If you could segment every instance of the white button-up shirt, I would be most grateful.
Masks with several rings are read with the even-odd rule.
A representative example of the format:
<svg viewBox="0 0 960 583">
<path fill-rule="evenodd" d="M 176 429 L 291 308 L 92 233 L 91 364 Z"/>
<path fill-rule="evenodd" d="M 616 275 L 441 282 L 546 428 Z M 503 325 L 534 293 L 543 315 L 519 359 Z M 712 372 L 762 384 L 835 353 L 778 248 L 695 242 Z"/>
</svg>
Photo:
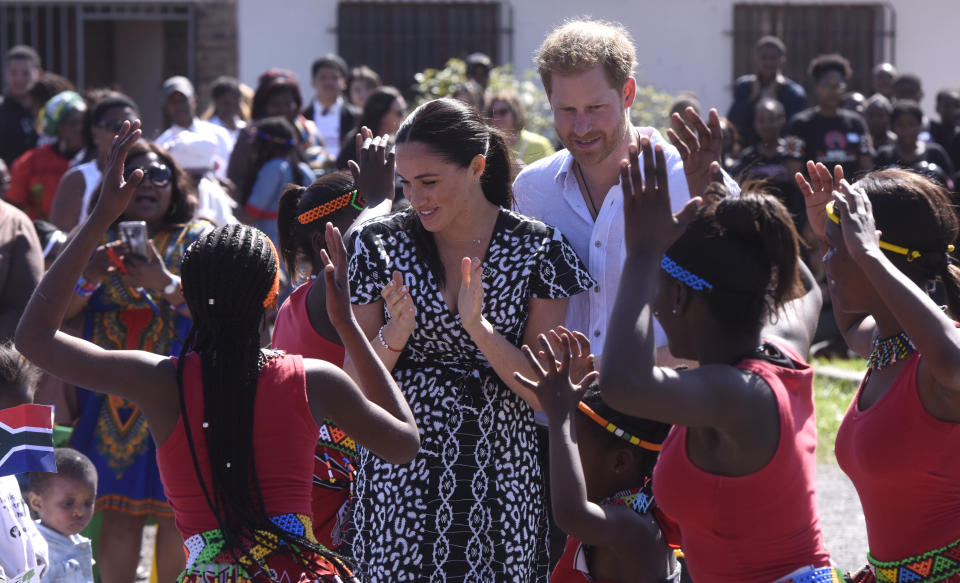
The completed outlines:
<svg viewBox="0 0 960 583">
<path fill-rule="evenodd" d="M 513 186 L 515 210 L 524 215 L 538 219 L 557 228 L 568 240 L 598 284 L 588 293 L 578 294 L 570 298 L 565 319 L 568 329 L 582 331 L 590 340 L 593 353 L 600 357 L 626 256 L 623 213 L 623 191 L 619 182 L 608 191 L 594 221 L 572 169 L 573 157 L 564 149 L 527 167 L 518 175 Z M 668 180 L 672 210 L 677 213 L 690 199 L 688 186 L 679 152 L 653 128 L 636 128 L 640 133 L 650 139 L 652 145 L 661 144 L 668 167 Z M 667 345 L 666 334 L 654 317 L 654 335 L 656 347 Z M 739 193 L 739 186 L 724 173 L 727 188 L 733 193 Z"/>
<path fill-rule="evenodd" d="M 339 153 L 341 145 L 340 141 L 341 129 L 341 111 L 344 103 L 342 97 L 338 97 L 337 101 L 324 113 L 324 107 L 315 97 L 313 101 L 313 120 L 319 132 L 324 139 L 326 152 L 331 158 L 336 159 Z M 345 131 L 350 128 L 344 128 Z"/>
</svg>

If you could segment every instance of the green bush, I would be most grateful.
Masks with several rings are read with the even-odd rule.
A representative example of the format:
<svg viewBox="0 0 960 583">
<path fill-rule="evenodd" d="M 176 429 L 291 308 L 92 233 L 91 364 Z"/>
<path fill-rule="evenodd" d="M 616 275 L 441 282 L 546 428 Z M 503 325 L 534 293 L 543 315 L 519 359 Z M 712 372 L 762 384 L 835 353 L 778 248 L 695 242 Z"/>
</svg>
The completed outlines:
<svg viewBox="0 0 960 583">
<path fill-rule="evenodd" d="M 491 72 L 489 90 L 494 92 L 509 89 L 517 92 L 526 109 L 527 120 L 526 129 L 545 136 L 553 142 L 557 142 L 550 106 L 535 71 L 528 71 L 518 80 L 511 64 L 495 67 Z M 443 69 L 427 69 L 415 75 L 415 83 L 413 87 L 416 94 L 413 105 L 418 106 L 427 101 L 449 95 L 455 85 L 466 80 L 464 60 L 450 59 Z M 631 118 L 636 126 L 651 126 L 664 131 L 668 124 L 668 110 L 673 97 L 648 85 L 638 86 L 636 99 L 631 109 Z"/>
</svg>

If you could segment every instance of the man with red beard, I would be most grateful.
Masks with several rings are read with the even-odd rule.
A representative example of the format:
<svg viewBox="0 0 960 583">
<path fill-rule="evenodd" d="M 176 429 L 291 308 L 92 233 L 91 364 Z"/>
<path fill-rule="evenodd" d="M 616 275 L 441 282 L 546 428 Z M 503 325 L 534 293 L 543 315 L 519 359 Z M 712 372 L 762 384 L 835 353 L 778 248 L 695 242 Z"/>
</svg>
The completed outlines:
<svg viewBox="0 0 960 583">
<path fill-rule="evenodd" d="M 602 348 L 625 257 L 622 191 L 620 185 L 621 162 L 626 162 L 630 146 L 637 147 L 642 138 L 663 149 L 669 169 L 668 176 L 673 212 L 679 212 L 691 197 L 701 195 L 711 179 L 711 162 L 719 160 L 722 138 L 717 111 L 710 111 L 709 127 L 689 108 L 683 120 L 675 114 L 670 136 L 676 147 L 667 142 L 656 129 L 634 127 L 628 115 L 638 87 L 632 73 L 636 63 L 635 48 L 626 30 L 620 25 L 596 21 L 570 21 L 551 32 L 541 46 L 535 61 L 553 113 L 557 135 L 566 148 L 523 169 L 514 182 L 515 210 L 559 228 L 599 284 L 586 294 L 578 294 L 569 300 L 566 317 L 566 327 L 586 333 L 596 353 Z M 659 363 L 671 362 L 664 332 L 655 319 L 655 333 Z M 740 193 L 735 182 L 724 174 L 724 180 L 730 192 Z"/>
</svg>

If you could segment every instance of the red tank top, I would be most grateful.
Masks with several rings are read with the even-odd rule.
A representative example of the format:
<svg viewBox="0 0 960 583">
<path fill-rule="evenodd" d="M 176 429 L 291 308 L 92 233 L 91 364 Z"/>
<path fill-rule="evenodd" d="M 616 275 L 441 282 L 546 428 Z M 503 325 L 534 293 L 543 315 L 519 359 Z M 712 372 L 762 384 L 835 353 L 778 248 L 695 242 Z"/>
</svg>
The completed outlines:
<svg viewBox="0 0 960 583">
<path fill-rule="evenodd" d="M 260 372 L 255 403 L 253 439 L 258 479 L 268 517 L 289 513 L 309 515 L 314 446 L 318 430 L 307 401 L 305 375 L 301 356 L 283 355 L 268 362 Z M 175 517 L 177 527 L 184 539 L 198 533 L 219 528 L 217 521 L 210 509 L 194 470 L 182 416 L 172 434 L 157 450 L 157 460 L 165 492 Z M 204 415 L 200 355 L 191 352 L 185 359 L 183 379 L 186 405 L 197 456 L 206 486 L 211 487 L 207 448 L 202 426 Z"/>
<path fill-rule="evenodd" d="M 780 432 L 777 448 L 772 458 L 763 468 L 747 476 L 727 477 L 709 473 L 695 466 L 686 454 L 687 427 L 674 426 L 664 443 L 654 471 L 654 494 L 664 512 L 678 523 L 687 564 L 693 579 L 699 583 L 757 581 L 773 581 L 807 565 L 829 566 L 829 556 L 823 544 L 815 491 L 815 451 L 817 439 L 813 398 L 813 370 L 799 355 L 784 347 L 777 347 L 796 364 L 795 370 L 757 359 L 745 359 L 735 366 L 761 377 L 774 393 L 778 407 Z"/>
<path fill-rule="evenodd" d="M 299 354 L 307 358 L 323 359 L 342 368 L 345 356 L 345 348 L 328 340 L 316 332 L 310 322 L 306 304 L 309 291 L 317 280 L 315 279 L 298 286 L 283 303 L 278 312 L 273 333 L 272 344 L 274 349 L 283 350 L 290 354 Z"/>
<path fill-rule="evenodd" d="M 563 554 L 558 561 L 550 577 L 550 583 L 599 583 L 588 577 L 588 571 L 587 562 L 584 552 L 583 546 L 578 539 L 568 536 Z"/>
<path fill-rule="evenodd" d="M 352 469 L 357 465 L 355 445 L 352 440 L 327 419 L 320 431 L 314 454 L 314 473 L 312 493 L 312 513 L 314 533 L 318 541 L 329 548 L 337 548 L 341 544 L 347 524 L 340 516 L 350 498 Z M 310 358 L 325 360 L 339 367 L 343 366 L 346 351 L 343 347 L 328 340 L 316 332 L 310 322 L 306 304 L 309 291 L 318 280 L 314 279 L 296 288 L 279 309 L 273 334 L 272 344 L 273 348 Z"/>
<path fill-rule="evenodd" d="M 938 420 L 925 410 L 918 393 L 917 378 L 921 355 L 914 353 L 890 388 L 868 409 L 861 411 L 858 405 L 863 389 L 861 385 L 840 426 L 836 440 L 835 451 L 840 467 L 850 478 L 859 494 L 865 517 L 870 553 L 879 561 L 896 561 L 942 547 L 960 538 L 960 424 Z"/>
</svg>

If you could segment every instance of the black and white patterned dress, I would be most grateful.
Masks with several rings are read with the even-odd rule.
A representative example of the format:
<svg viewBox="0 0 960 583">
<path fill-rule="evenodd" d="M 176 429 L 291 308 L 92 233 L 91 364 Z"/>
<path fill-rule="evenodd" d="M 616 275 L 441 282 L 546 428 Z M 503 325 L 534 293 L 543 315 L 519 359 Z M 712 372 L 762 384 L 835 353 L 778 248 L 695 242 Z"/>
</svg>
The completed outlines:
<svg viewBox="0 0 960 583">
<path fill-rule="evenodd" d="M 418 220 L 407 211 L 365 223 L 354 235 L 349 270 L 354 304 L 367 304 L 378 300 L 394 269 L 401 272 L 417 309 L 417 325 L 392 373 L 409 403 L 419 427 L 422 448 L 413 461 L 403 465 L 389 464 L 363 450 L 357 479 L 352 550 L 364 582 L 468 582 L 541 583 L 548 579 L 546 507 L 532 409 L 500 380 L 444 301 L 436 281 L 403 227 L 406 220 Z M 594 283 L 580 259 L 557 230 L 501 208 L 483 264 L 484 317 L 514 345 L 521 345 L 531 298 L 564 298 L 589 289 Z"/>
</svg>

